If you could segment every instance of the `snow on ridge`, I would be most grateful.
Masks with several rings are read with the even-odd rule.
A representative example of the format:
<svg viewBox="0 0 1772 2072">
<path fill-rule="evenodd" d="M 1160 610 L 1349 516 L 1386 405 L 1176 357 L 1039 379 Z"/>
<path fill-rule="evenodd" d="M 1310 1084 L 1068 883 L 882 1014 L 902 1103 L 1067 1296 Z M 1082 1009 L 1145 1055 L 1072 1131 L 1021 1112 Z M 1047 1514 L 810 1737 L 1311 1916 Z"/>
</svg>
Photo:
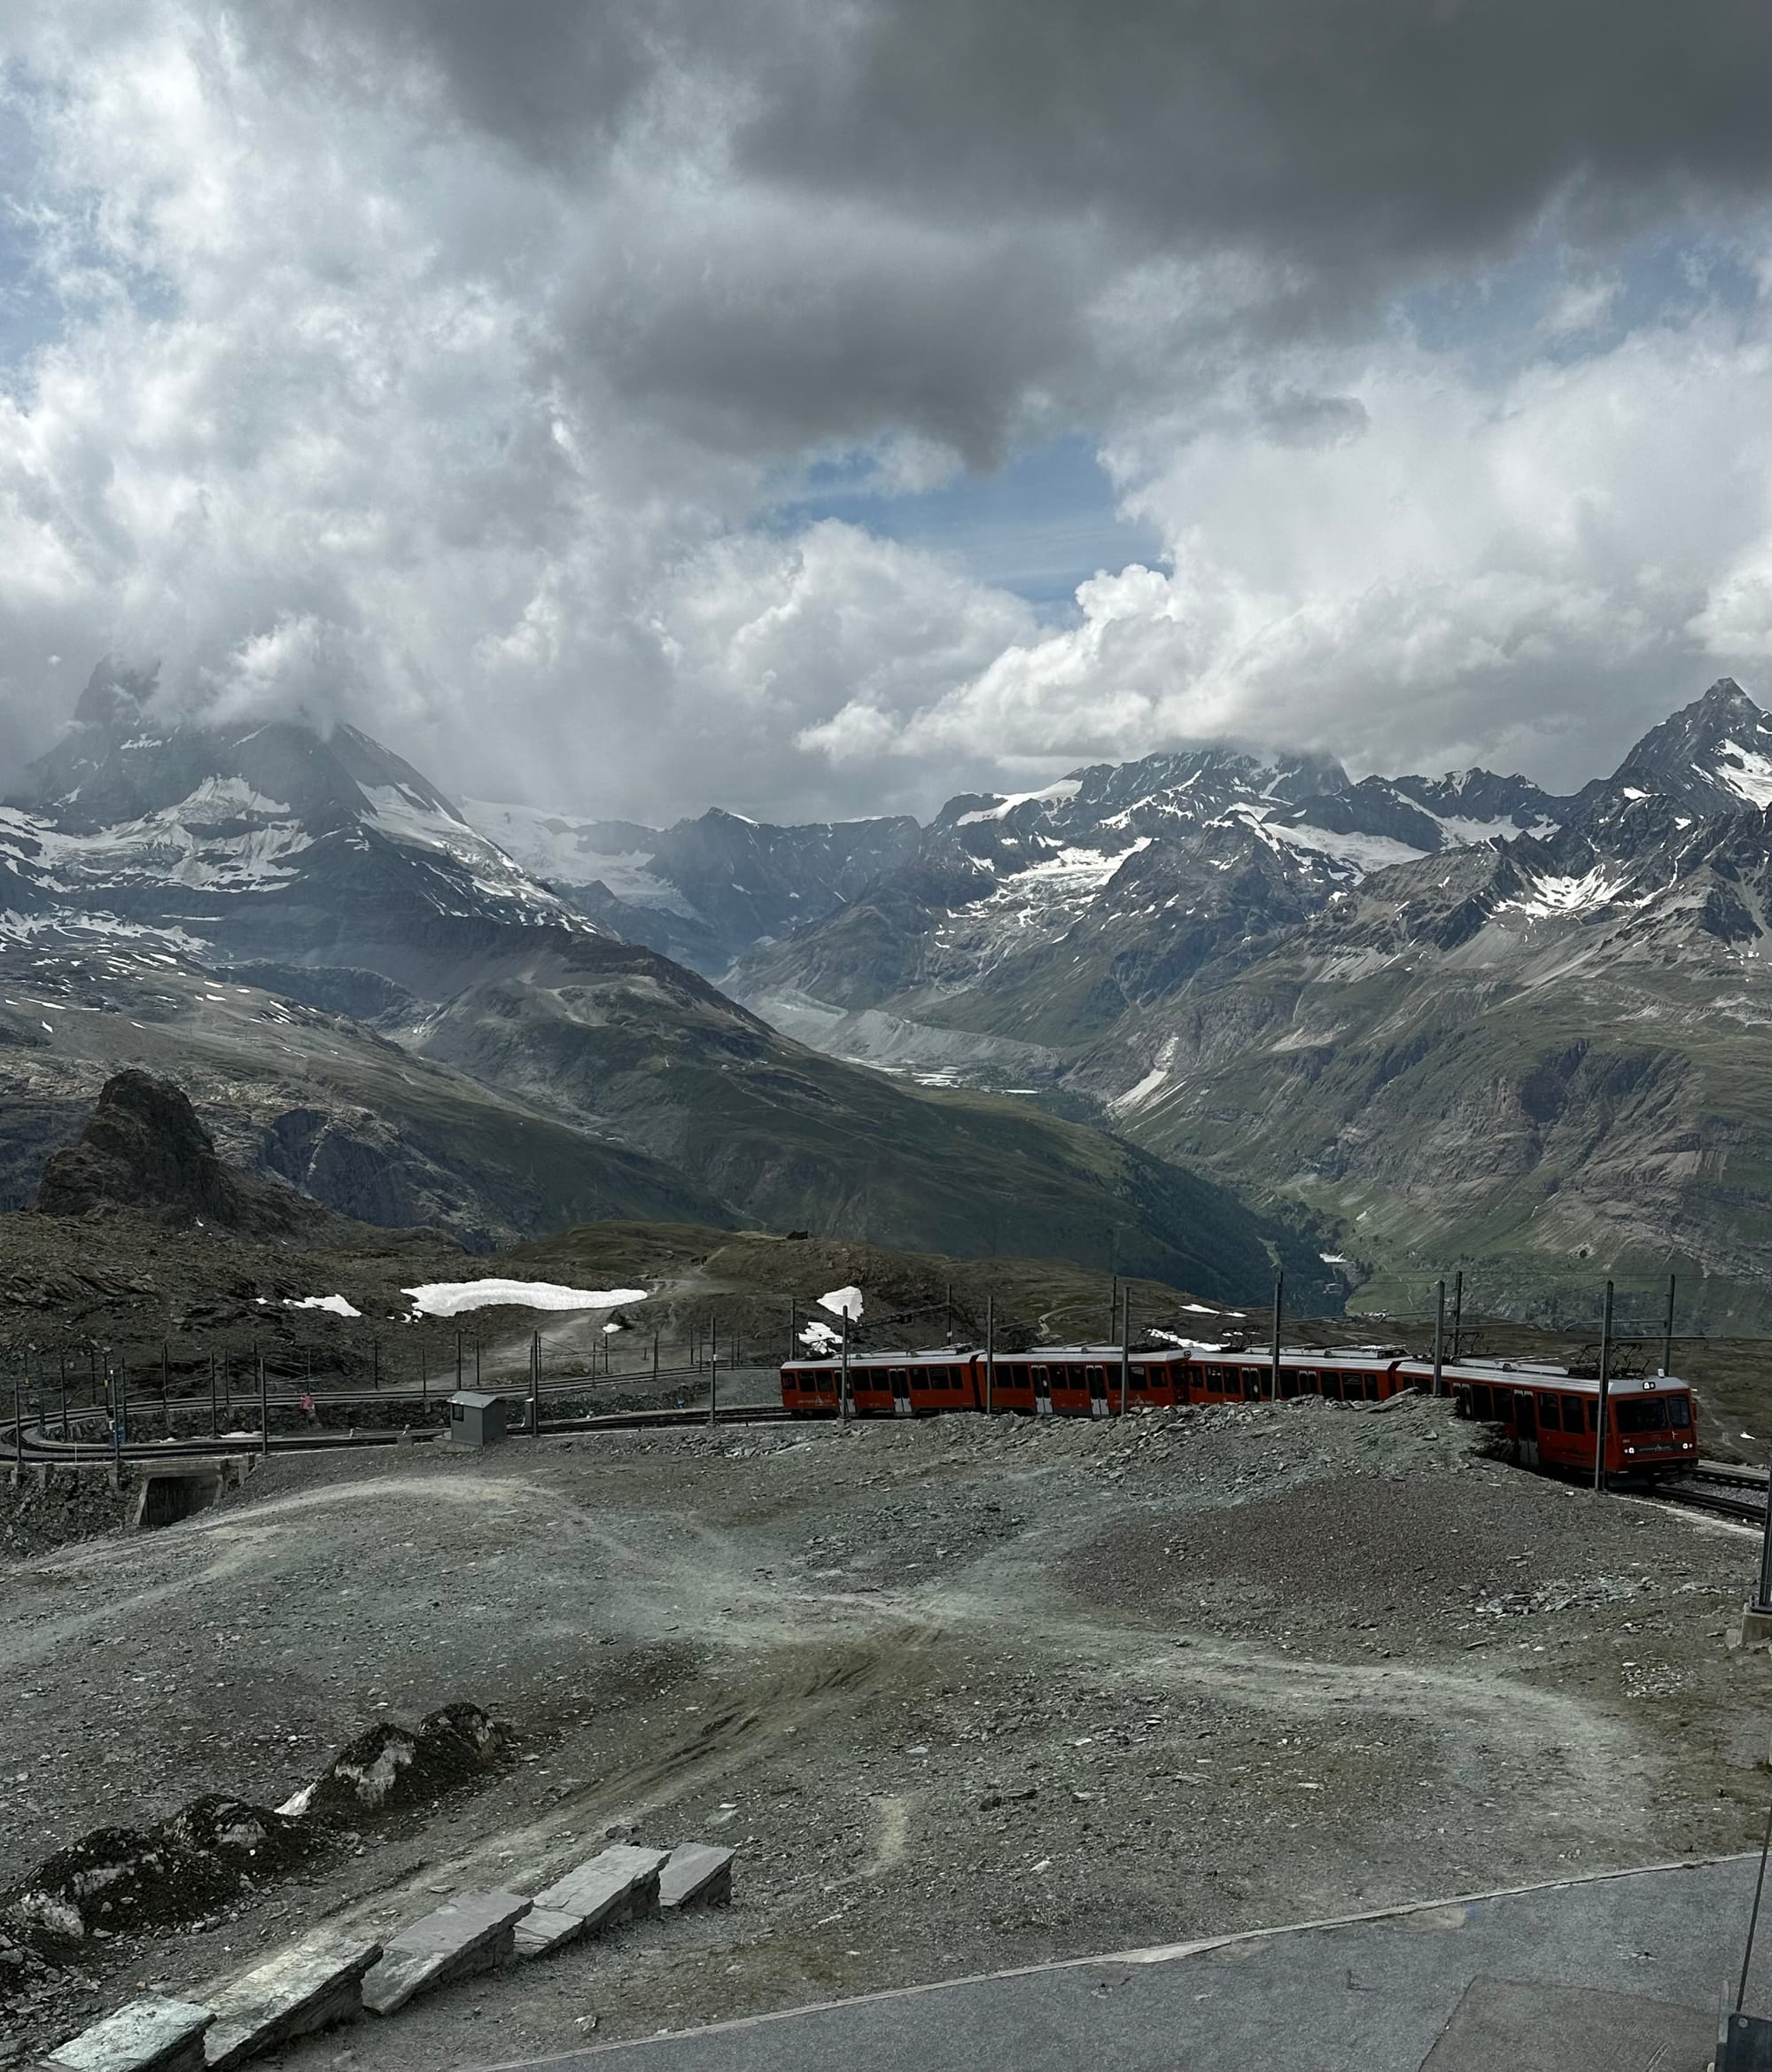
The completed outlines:
<svg viewBox="0 0 1772 2072">
<path fill-rule="evenodd" d="M 852 1321 L 859 1320 L 863 1313 L 863 1293 L 858 1286 L 849 1285 L 833 1290 L 817 1298 L 820 1305 L 833 1314 L 847 1318 Z"/>
<path fill-rule="evenodd" d="M 1270 820 L 1263 823 L 1263 831 L 1296 848 L 1316 852 L 1364 876 L 1393 865 L 1420 861 L 1426 853 L 1393 837 L 1359 833 L 1343 833 L 1303 823 L 1290 825 Z"/>
<path fill-rule="evenodd" d="M 518 1306 L 549 1311 L 569 1311 L 608 1308 L 647 1300 L 647 1290 L 633 1289 L 587 1290 L 558 1284 L 489 1277 L 468 1281 L 424 1284 L 401 1290 L 413 1301 L 412 1316 L 449 1317 L 488 1306 Z"/>
<path fill-rule="evenodd" d="M 1718 766 L 1712 774 L 1729 790 L 1746 801 L 1762 809 L 1772 803 L 1772 759 L 1755 751 L 1745 749 L 1731 739 L 1720 744 Z"/>
<path fill-rule="evenodd" d="M 359 1319 L 362 1313 L 340 1294 L 327 1296 L 312 1296 L 298 1298 L 285 1298 L 281 1306 L 292 1309 L 323 1311 L 347 1319 Z"/>
<path fill-rule="evenodd" d="M 1496 912 L 1516 910 L 1535 917 L 1562 916 L 1589 911 L 1613 903 L 1628 883 L 1628 877 L 1609 878 L 1603 865 L 1597 864 L 1581 876 L 1550 876 L 1527 878 L 1527 891 L 1519 899 L 1502 902 Z"/>
<path fill-rule="evenodd" d="M 1063 803 L 1076 797 L 1082 788 L 1082 779 L 1065 778 L 1042 789 L 1004 798 L 993 807 L 975 810 L 961 815 L 954 824 L 960 826 L 1002 821 L 1017 807 L 1029 803 Z"/>
<path fill-rule="evenodd" d="M 1134 1086 L 1108 1102 L 1108 1107 L 1117 1114 L 1131 1114 L 1151 1103 L 1167 1082 L 1170 1074 L 1167 1067 L 1158 1066 L 1150 1071 Z"/>
</svg>

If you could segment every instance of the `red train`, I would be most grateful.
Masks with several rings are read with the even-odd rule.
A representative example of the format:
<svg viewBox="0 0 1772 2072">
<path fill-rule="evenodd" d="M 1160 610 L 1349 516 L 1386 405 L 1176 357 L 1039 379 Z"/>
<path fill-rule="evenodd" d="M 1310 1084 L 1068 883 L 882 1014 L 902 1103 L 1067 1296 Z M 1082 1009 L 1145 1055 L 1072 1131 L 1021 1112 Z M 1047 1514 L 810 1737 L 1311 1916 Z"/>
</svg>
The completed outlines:
<svg viewBox="0 0 1772 2072">
<path fill-rule="evenodd" d="M 868 1418 L 991 1409 L 1036 1414 L 1109 1416 L 1126 1410 L 1274 1398 L 1277 1380 L 1271 1353 L 1188 1347 L 1123 1354 L 1119 1347 L 1076 1345 L 994 1355 L 968 1347 L 851 1355 L 849 1376 L 851 1414 Z M 1443 1367 L 1443 1384 L 1462 1414 L 1501 1426 L 1522 1465 L 1592 1475 L 1598 1417 L 1598 1383 L 1541 1363 L 1464 1362 Z M 1690 1387 L 1675 1377 L 1613 1378 L 1608 1387 L 1606 1471 L 1641 1474 L 1675 1470 L 1697 1457 Z M 1405 1391 L 1432 1390 L 1433 1363 L 1356 1347 L 1332 1352 L 1282 1348 L 1277 1373 L 1280 1399 L 1312 1395 L 1343 1402 L 1379 1402 Z M 782 1406 L 798 1417 L 835 1417 L 840 1410 L 841 1364 L 826 1358 L 789 1360 L 781 1369 Z"/>
</svg>

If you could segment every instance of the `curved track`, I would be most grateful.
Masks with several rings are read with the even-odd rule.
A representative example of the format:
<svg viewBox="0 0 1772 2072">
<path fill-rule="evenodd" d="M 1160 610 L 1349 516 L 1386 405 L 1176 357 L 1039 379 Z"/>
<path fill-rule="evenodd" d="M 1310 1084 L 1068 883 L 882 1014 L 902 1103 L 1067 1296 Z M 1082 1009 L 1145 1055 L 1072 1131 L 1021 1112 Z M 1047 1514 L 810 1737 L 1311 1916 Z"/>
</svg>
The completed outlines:
<svg viewBox="0 0 1772 2072">
<path fill-rule="evenodd" d="M 402 1432 L 393 1429 L 338 1433 L 315 1432 L 271 1433 L 268 1447 L 260 1432 L 242 1430 L 192 1439 L 127 1443 L 119 1448 L 105 1436 L 74 1437 L 76 1429 L 104 1426 L 104 1414 L 85 1411 L 69 1415 L 70 1437 L 63 1440 L 42 1418 L 0 1422 L 0 1458 L 27 1467 L 105 1463 L 146 1464 L 214 1459 L 222 1455 L 350 1451 L 402 1443 Z M 579 1419 L 543 1422 L 541 1436 L 626 1429 L 705 1426 L 709 1421 L 706 1406 L 696 1408 L 611 1412 Z M 719 1411 L 716 1422 L 720 1426 L 789 1422 L 789 1414 L 774 1406 L 736 1406 Z M 388 1402 L 390 1391 L 318 1398 L 326 1406 L 360 1401 Z M 158 1397 L 133 1406 L 138 1415 L 159 1414 Z M 416 1436 L 422 1444 L 443 1437 L 439 1426 Z M 298 1404 L 299 1397 L 272 1398 L 271 1407 Z M 517 1444 L 526 1436 L 519 1430 L 509 1436 Z"/>
</svg>

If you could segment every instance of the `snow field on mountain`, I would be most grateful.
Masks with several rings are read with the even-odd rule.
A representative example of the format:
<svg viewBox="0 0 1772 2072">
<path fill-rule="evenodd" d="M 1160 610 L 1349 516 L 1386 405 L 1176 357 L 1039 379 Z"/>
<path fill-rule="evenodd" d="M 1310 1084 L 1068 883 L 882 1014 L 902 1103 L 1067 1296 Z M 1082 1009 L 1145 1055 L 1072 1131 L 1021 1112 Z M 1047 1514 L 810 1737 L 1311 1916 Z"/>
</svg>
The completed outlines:
<svg viewBox="0 0 1772 2072">
<path fill-rule="evenodd" d="M 571 1311 L 607 1308 L 647 1300 L 648 1290 L 633 1289 L 587 1290 L 558 1284 L 490 1277 L 474 1281 L 424 1284 L 401 1290 L 412 1300 L 414 1316 L 447 1317 L 492 1306 L 525 1307 L 546 1311 Z"/>
</svg>

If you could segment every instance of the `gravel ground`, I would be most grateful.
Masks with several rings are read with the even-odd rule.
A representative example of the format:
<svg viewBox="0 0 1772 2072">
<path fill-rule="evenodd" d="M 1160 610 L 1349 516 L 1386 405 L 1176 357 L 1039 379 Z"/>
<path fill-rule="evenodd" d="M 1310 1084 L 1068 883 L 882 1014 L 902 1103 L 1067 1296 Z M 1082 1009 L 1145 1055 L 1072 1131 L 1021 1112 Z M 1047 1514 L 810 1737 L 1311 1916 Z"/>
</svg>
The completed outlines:
<svg viewBox="0 0 1772 2072">
<path fill-rule="evenodd" d="M 836 1994 L 1756 1843 L 1764 1814 L 1772 1669 L 1722 1640 L 1754 1570 L 1756 1536 L 1630 1498 L 1599 1499 L 1496 1464 L 1443 1406 L 1411 1398 L 1372 1411 L 1301 1403 L 1140 1415 L 1110 1426 L 999 1419 L 521 1440 L 481 1456 L 434 1448 L 272 1462 L 222 1508 L 159 1534 L 96 1539 L 10 1563 L 0 1645 L 0 1884 L 99 1821 L 141 1821 L 211 1788 L 276 1804 L 368 1721 L 472 1698 L 513 1723 L 518 1756 L 496 1780 L 433 1817 L 393 1825 L 198 1933 L 94 1953 L 109 2001 L 143 1982 L 193 1990 L 323 1917 L 393 1927 L 462 1883 L 525 1882 L 622 1833 L 663 1844 L 696 1835 L 740 1848 L 731 1908 L 633 1928 L 286 2052 L 289 2072 L 496 2062 Z"/>
</svg>

